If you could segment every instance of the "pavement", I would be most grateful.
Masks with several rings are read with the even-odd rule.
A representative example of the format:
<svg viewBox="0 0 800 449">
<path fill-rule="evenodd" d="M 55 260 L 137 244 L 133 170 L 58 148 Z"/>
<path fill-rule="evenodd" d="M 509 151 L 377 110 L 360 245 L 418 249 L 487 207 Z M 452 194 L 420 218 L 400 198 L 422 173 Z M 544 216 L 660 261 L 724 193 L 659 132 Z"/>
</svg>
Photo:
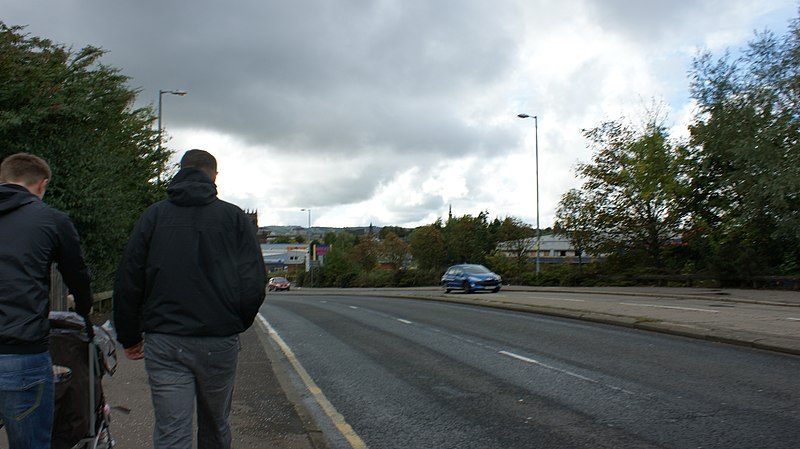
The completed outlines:
<svg viewBox="0 0 800 449">
<path fill-rule="evenodd" d="M 577 288 L 540 288 L 507 286 L 499 293 L 462 294 L 455 293 L 446 294 L 435 288 L 383 289 L 297 289 L 281 295 L 343 295 L 404 297 L 481 305 L 605 323 L 796 355 L 800 355 L 800 292 L 794 291 L 637 287 Z M 326 439 L 302 402 L 305 392 L 299 391 L 279 350 L 257 322 L 243 335 L 231 418 L 235 448 L 273 449 L 327 449 Z M 119 449 L 151 449 L 153 414 L 143 361 L 129 361 L 118 348 L 118 368 L 113 376 L 104 378 L 104 391 L 112 412 L 111 431 Z"/>
<path fill-rule="evenodd" d="M 231 422 L 234 448 L 273 449 L 321 449 L 326 447 L 324 438 L 304 408 L 284 368 L 273 363 L 279 359 L 263 331 L 255 324 L 241 336 L 241 345 L 232 407 Z M 111 433 L 118 449 L 152 449 L 152 432 L 154 419 L 144 362 L 127 359 L 118 346 L 118 366 L 114 375 L 104 377 L 103 382 L 106 400 L 111 409 Z"/>
</svg>

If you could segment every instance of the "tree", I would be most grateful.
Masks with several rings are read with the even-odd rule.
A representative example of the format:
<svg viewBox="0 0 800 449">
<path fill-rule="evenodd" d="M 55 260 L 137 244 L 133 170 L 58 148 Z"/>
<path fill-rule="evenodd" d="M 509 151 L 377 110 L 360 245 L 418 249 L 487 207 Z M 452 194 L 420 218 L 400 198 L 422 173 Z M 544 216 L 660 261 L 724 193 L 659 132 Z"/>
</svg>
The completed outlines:
<svg viewBox="0 0 800 449">
<path fill-rule="evenodd" d="M 380 256 L 382 260 L 394 269 L 397 270 L 403 267 L 410 252 L 409 249 L 409 245 L 406 243 L 395 234 L 390 232 L 382 241 L 380 245 Z"/>
<path fill-rule="evenodd" d="M 443 268 L 447 260 L 447 250 L 444 237 L 442 233 L 435 223 L 417 228 L 412 233 L 410 237 L 410 250 L 414 261 L 419 268 L 423 270 L 439 270 Z"/>
<path fill-rule="evenodd" d="M 490 237 L 488 226 L 488 212 L 482 212 L 475 216 L 467 215 L 457 218 L 450 218 L 446 224 L 443 232 L 447 246 L 449 263 L 471 263 L 480 264 L 484 263 L 486 255 L 494 249 L 494 242 Z"/>
<path fill-rule="evenodd" d="M 574 248 L 579 259 L 579 270 L 582 270 L 582 260 L 583 254 L 591 245 L 593 236 L 603 231 L 594 227 L 594 219 L 596 215 L 594 208 L 595 202 L 587 199 L 589 193 L 576 189 L 572 189 L 562 196 L 556 214 L 556 221 L 553 232 L 568 239 Z"/>
<path fill-rule="evenodd" d="M 326 255 L 324 265 L 316 271 L 321 275 L 317 281 L 320 286 L 350 287 L 357 276 L 359 268 L 353 257 L 353 249 L 357 240 L 352 234 L 345 232 L 336 233 L 330 232 L 325 235 L 325 244 L 331 245 L 330 252 Z"/>
<path fill-rule="evenodd" d="M 768 31 L 756 35 L 739 58 L 731 62 L 729 54 L 715 61 L 710 53 L 703 54 L 695 60 L 691 78 L 691 92 L 698 105 L 699 112 L 691 128 L 693 175 L 693 195 L 690 207 L 694 215 L 690 231 L 696 243 L 705 245 L 709 266 L 723 277 L 745 278 L 752 275 L 778 272 L 797 273 L 800 255 L 800 130 L 800 17 L 790 21 L 789 32 L 780 38 Z"/>
<path fill-rule="evenodd" d="M 506 217 L 501 221 L 497 218 L 493 223 L 495 245 L 503 245 L 504 249 L 513 254 L 513 263 L 515 268 L 513 275 L 519 275 L 523 271 L 527 264 L 529 256 L 529 239 L 535 235 L 536 231 L 529 225 L 514 217 Z"/>
<path fill-rule="evenodd" d="M 668 134 L 657 113 L 650 113 L 642 130 L 637 131 L 619 122 L 611 121 L 583 133 L 594 150 L 593 163 L 577 165 L 577 173 L 585 179 L 581 195 L 569 195 L 562 200 L 560 209 L 590 220 L 585 226 L 593 231 L 592 246 L 595 253 L 623 253 L 636 258 L 643 256 L 646 265 L 662 268 L 661 249 L 665 243 L 679 235 L 685 212 L 682 208 L 681 198 L 685 197 L 687 180 L 684 171 L 686 150 L 684 146 L 670 141 Z"/>
<path fill-rule="evenodd" d="M 101 63 L 102 50 L 90 46 L 75 52 L 48 40 L 23 34 L 23 28 L 0 23 L 0 158 L 18 152 L 28 152 L 44 158 L 51 166 L 53 175 L 45 201 L 70 215 L 81 235 L 88 265 L 94 275 L 94 289 L 110 288 L 116 266 L 133 225 L 145 207 L 163 196 L 165 186 L 159 182 L 167 176 L 170 151 L 158 145 L 158 134 L 153 128 L 154 116 L 152 108 L 134 109 L 133 105 L 138 91 L 127 87 L 128 78 L 115 69 Z"/>
<path fill-rule="evenodd" d="M 404 239 L 410 234 L 410 230 L 406 228 L 395 226 L 386 226 L 382 227 L 377 236 L 382 240 L 386 238 L 389 234 L 394 233 L 398 238 Z"/>
<path fill-rule="evenodd" d="M 369 272 L 377 266 L 379 259 L 379 249 L 378 244 L 371 233 L 370 233 L 359 238 L 359 242 L 353 247 L 353 259 L 358 266 L 365 272 Z"/>
</svg>

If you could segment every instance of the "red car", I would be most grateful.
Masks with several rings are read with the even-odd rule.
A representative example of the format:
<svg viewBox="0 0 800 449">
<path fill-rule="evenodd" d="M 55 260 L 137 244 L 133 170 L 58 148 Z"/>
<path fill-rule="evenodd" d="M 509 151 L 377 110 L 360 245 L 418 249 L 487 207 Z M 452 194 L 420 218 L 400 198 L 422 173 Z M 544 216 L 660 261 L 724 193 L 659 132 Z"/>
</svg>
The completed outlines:
<svg viewBox="0 0 800 449">
<path fill-rule="evenodd" d="M 288 291 L 290 290 L 290 284 L 288 280 L 284 277 L 273 277 L 269 279 L 268 286 L 268 291 L 279 291 L 283 290 Z"/>
</svg>

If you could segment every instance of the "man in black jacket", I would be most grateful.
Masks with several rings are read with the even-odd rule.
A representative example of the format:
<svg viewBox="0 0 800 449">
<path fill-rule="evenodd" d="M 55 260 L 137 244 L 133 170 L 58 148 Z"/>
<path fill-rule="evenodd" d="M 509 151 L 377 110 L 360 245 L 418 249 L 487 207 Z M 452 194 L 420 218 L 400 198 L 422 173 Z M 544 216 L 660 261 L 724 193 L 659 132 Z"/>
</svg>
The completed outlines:
<svg viewBox="0 0 800 449">
<path fill-rule="evenodd" d="M 0 163 L 0 418 L 6 427 L 10 448 L 50 448 L 54 409 L 54 394 L 51 356 L 48 351 L 50 267 L 54 261 L 75 300 L 77 312 L 81 314 L 89 325 L 88 317 L 92 302 L 89 273 L 84 261 L 77 232 L 67 215 L 41 202 L 51 175 L 50 167 L 43 159 L 30 154 L 18 153 L 7 157 Z"/>
<path fill-rule="evenodd" d="M 155 413 L 154 448 L 192 448 L 192 410 L 197 404 L 198 449 L 231 448 L 229 417 L 239 349 L 239 334 L 251 326 L 265 296 L 266 276 L 262 255 L 249 220 L 240 208 L 217 198 L 215 184 L 217 163 L 213 155 L 201 150 L 189 150 L 183 156 L 180 169 L 168 187 L 168 198 L 149 207 L 136 224 L 119 267 L 114 288 L 114 320 L 118 338 L 130 359 L 145 359 Z"/>
</svg>

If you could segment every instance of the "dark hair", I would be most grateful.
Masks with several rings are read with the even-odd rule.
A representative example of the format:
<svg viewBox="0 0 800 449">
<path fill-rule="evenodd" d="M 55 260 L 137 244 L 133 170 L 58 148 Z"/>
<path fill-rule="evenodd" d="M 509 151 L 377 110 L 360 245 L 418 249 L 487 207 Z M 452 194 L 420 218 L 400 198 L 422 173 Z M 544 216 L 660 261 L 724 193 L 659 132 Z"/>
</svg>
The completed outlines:
<svg viewBox="0 0 800 449">
<path fill-rule="evenodd" d="M 52 175 L 50 167 L 43 159 L 28 153 L 16 153 L 5 158 L 0 165 L 0 182 L 21 182 L 27 185 L 32 185 L 42 181 L 44 179 L 50 179 Z"/>
<path fill-rule="evenodd" d="M 192 149 L 185 152 L 180 162 L 181 168 L 194 167 L 202 170 L 213 179 L 217 171 L 217 162 L 213 155 L 212 155 L 206 151 L 197 149 Z"/>
</svg>

